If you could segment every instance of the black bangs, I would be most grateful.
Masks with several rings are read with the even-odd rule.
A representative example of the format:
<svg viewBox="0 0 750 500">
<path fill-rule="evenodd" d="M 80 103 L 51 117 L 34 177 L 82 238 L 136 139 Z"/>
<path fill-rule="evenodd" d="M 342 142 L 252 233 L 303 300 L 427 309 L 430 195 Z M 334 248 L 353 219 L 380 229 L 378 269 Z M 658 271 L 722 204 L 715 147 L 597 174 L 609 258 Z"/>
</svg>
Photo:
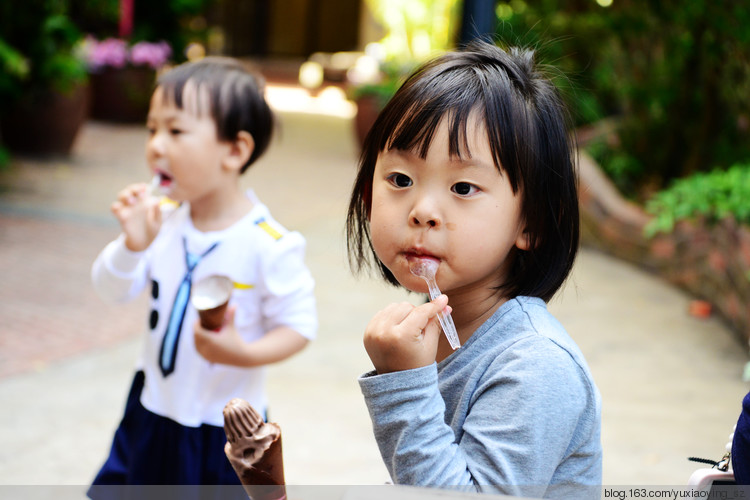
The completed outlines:
<svg viewBox="0 0 750 500">
<path fill-rule="evenodd" d="M 523 174 L 520 169 L 533 153 L 533 136 L 529 122 L 534 119 L 527 112 L 527 104 L 520 82 L 509 76 L 506 68 L 499 64 L 479 66 L 480 61 L 456 60 L 449 54 L 440 60 L 441 64 L 429 64 L 406 80 L 402 87 L 382 112 L 373 128 L 376 130 L 369 145 L 373 148 L 364 153 L 373 162 L 378 153 L 393 149 L 411 151 L 425 159 L 438 127 L 445 120 L 448 124 L 449 154 L 458 158 L 471 157 L 467 131 L 469 122 L 475 119 L 484 125 L 496 168 L 508 175 L 513 191 L 517 193 L 522 187 Z"/>
<path fill-rule="evenodd" d="M 393 126 L 385 128 L 392 131 L 389 135 L 383 136 L 379 142 L 381 151 L 393 149 L 411 151 L 423 158 L 426 156 L 438 127 L 444 120 L 448 120 L 449 134 L 449 155 L 457 157 L 472 157 L 468 145 L 467 128 L 471 113 L 481 108 L 484 100 L 481 89 L 465 87 L 467 79 L 458 74 L 466 70 L 456 69 L 445 71 L 433 80 L 407 80 L 402 93 L 394 99 L 388 109 L 384 110 L 384 121 L 392 122 Z"/>
</svg>

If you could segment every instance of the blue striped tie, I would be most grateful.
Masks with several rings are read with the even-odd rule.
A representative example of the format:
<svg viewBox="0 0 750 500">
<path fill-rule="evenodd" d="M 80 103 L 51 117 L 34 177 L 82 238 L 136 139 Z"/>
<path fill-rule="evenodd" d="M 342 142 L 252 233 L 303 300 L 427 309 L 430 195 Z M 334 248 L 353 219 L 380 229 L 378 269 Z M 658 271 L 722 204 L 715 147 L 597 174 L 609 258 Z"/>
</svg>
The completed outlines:
<svg viewBox="0 0 750 500">
<path fill-rule="evenodd" d="M 164 378 L 174 371 L 179 338 L 188 304 L 192 285 L 192 272 L 201 260 L 217 246 L 218 242 L 210 246 L 203 254 L 199 255 L 188 253 L 186 239 L 183 236 L 183 244 L 187 271 L 177 291 L 175 299 L 163 339 L 159 355 L 160 367 Z"/>
</svg>

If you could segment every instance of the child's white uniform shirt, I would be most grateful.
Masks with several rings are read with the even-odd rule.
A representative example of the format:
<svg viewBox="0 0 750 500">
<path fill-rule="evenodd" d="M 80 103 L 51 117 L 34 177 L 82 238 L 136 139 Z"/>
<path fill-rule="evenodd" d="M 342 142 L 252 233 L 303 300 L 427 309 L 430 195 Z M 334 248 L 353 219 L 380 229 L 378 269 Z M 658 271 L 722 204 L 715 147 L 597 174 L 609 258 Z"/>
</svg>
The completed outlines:
<svg viewBox="0 0 750 500">
<path fill-rule="evenodd" d="M 317 311 L 313 292 L 314 281 L 304 262 L 305 240 L 299 233 L 288 231 L 276 222 L 251 190 L 247 194 L 254 204 L 251 212 L 227 229 L 214 232 L 200 232 L 193 225 L 189 215 L 189 205 L 185 203 L 171 213 L 164 213 L 164 221 L 158 236 L 145 252 L 129 252 L 122 236 L 106 246 L 93 265 L 92 276 L 95 288 L 102 297 L 112 301 L 125 301 L 135 298 L 147 287 L 151 288 L 149 327 L 138 366 L 145 371 L 145 384 L 140 402 L 151 412 L 172 419 L 185 426 L 196 427 L 204 423 L 223 427 L 223 407 L 234 397 L 244 398 L 261 413 L 266 410 L 265 367 L 242 368 L 208 362 L 195 350 L 193 328 L 198 318 L 197 311 L 188 304 L 177 345 L 177 353 L 173 372 L 164 376 L 159 365 L 160 349 L 178 288 L 186 273 L 185 244 L 190 254 L 201 255 L 214 244 L 219 243 L 197 265 L 192 273 L 192 283 L 213 274 L 229 276 L 236 284 L 229 305 L 236 305 L 235 326 L 246 343 L 256 340 L 275 327 L 288 326 L 312 341 L 317 332 Z"/>
</svg>

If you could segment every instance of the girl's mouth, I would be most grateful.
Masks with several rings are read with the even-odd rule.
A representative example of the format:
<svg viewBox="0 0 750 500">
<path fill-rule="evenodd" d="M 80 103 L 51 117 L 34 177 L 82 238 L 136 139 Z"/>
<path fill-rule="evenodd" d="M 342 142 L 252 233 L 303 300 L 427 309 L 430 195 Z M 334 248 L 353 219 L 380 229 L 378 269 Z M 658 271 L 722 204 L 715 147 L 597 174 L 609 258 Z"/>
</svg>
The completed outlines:
<svg viewBox="0 0 750 500">
<path fill-rule="evenodd" d="M 422 260 L 426 259 L 435 261 L 440 262 L 441 259 L 435 256 L 424 250 L 420 249 L 410 249 L 402 253 L 407 261 L 411 264 L 417 260 Z"/>
</svg>

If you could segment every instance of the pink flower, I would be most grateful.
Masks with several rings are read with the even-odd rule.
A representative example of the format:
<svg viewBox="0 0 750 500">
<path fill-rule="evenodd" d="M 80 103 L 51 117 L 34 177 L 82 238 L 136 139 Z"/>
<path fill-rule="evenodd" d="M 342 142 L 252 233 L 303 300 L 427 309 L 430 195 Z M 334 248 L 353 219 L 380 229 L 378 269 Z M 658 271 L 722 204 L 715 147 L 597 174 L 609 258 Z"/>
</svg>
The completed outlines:
<svg viewBox="0 0 750 500">
<path fill-rule="evenodd" d="M 163 41 L 156 43 L 152 43 L 143 41 L 133 45 L 130 51 L 130 62 L 134 65 L 147 65 L 154 69 L 157 69 L 165 64 L 169 59 L 172 53 L 171 48 L 167 42 Z"/>
<path fill-rule="evenodd" d="M 102 41 L 97 41 L 93 38 L 88 41 L 89 45 L 88 50 L 88 62 L 93 70 L 97 70 L 107 66 L 122 68 L 127 64 L 128 51 L 126 42 L 123 40 L 110 38 Z"/>
<path fill-rule="evenodd" d="M 97 72 L 107 67 L 122 68 L 129 64 L 136 66 L 148 66 L 156 70 L 169 61 L 172 51 L 168 43 L 164 41 L 154 43 L 142 41 L 135 44 L 129 48 L 125 40 L 114 38 L 110 38 L 100 41 L 89 35 L 84 43 L 83 51 L 91 70 Z"/>
</svg>

